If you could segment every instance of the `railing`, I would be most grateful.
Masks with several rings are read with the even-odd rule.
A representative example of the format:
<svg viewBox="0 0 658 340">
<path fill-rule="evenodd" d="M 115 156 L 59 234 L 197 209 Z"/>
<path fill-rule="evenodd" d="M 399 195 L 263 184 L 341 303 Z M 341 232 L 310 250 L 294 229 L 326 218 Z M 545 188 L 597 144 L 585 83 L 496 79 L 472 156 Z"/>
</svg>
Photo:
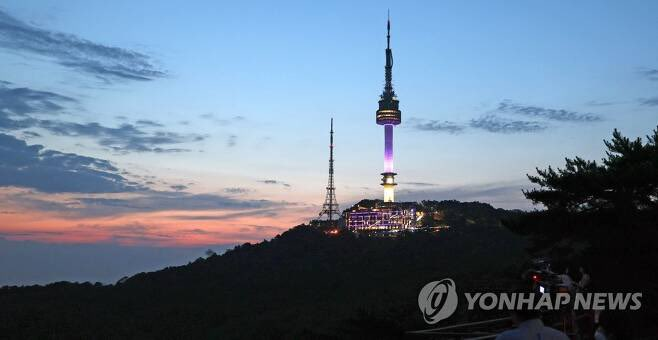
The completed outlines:
<svg viewBox="0 0 658 340">
<path fill-rule="evenodd" d="M 430 329 L 413 331 L 406 332 L 409 334 L 418 335 L 430 335 L 434 337 L 455 339 L 466 340 L 474 340 L 493 339 L 501 332 L 510 328 L 511 324 L 511 318 L 506 317 L 504 318 L 500 318 L 481 321 L 471 322 Z"/>
</svg>

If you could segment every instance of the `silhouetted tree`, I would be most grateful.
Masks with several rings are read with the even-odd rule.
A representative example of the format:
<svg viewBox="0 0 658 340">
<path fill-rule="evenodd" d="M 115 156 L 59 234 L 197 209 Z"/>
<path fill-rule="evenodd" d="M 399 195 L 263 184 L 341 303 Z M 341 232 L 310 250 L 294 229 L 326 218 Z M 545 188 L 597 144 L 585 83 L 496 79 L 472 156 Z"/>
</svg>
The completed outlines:
<svg viewBox="0 0 658 340">
<path fill-rule="evenodd" d="M 567 158 L 565 168 L 556 170 L 550 166 L 546 170 L 537 169 L 537 176 L 528 175 L 529 180 L 541 188 L 523 192 L 526 197 L 536 203 L 540 203 L 550 210 L 563 210 L 569 212 L 583 212 L 605 210 L 614 210 L 621 216 L 627 217 L 638 210 L 658 208 L 658 127 L 644 144 L 641 138 L 630 140 L 615 129 L 612 140 L 603 142 L 607 148 L 606 156 L 601 163 L 585 160 L 579 157 L 572 159 Z"/>
<path fill-rule="evenodd" d="M 636 328 L 641 329 L 655 328 L 652 315 L 658 314 L 658 288 L 651 279 L 658 270 L 658 265 L 653 259 L 658 258 L 658 172 L 658 128 L 643 142 L 642 138 L 630 139 L 615 129 L 611 140 L 605 141 L 606 157 L 599 163 L 578 157 L 571 159 L 567 158 L 564 170 L 550 167 L 544 170 L 537 169 L 537 175 L 528 175 L 529 180 L 540 187 L 523 193 L 527 198 L 544 205 L 546 209 L 532 212 L 507 220 L 504 224 L 510 229 L 529 238 L 529 251 L 537 255 L 547 255 L 557 261 L 577 266 L 584 264 L 590 267 L 598 291 L 644 291 L 643 309 L 633 316 Z"/>
</svg>

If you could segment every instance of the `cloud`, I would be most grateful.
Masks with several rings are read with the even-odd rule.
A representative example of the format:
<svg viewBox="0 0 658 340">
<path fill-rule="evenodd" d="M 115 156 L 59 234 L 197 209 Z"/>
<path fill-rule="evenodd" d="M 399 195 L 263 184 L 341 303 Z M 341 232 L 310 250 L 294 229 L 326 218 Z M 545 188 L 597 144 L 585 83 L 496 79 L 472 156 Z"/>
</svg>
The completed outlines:
<svg viewBox="0 0 658 340">
<path fill-rule="evenodd" d="M 135 197 L 124 198 L 86 197 L 76 199 L 87 206 L 100 206 L 106 208 L 112 208 L 118 212 L 120 211 L 124 212 L 137 211 L 141 212 L 169 210 L 202 210 L 225 209 L 255 209 L 279 205 L 278 203 L 266 200 L 241 200 L 220 195 L 212 194 L 192 194 L 183 192 L 161 191 L 150 191 L 137 194 Z"/>
<path fill-rule="evenodd" d="M 236 145 L 237 141 L 237 136 L 235 135 L 229 135 L 227 139 L 227 147 L 234 147 Z"/>
<path fill-rule="evenodd" d="M 489 114 L 475 119 L 471 119 L 468 123 L 464 124 L 446 121 L 426 120 L 415 118 L 409 119 L 413 123 L 412 128 L 422 131 L 443 132 L 453 134 L 457 134 L 465 131 L 468 129 L 479 129 L 494 133 L 506 133 L 504 134 L 537 132 L 546 129 L 547 125 L 541 122 L 506 119 L 494 114 Z"/>
<path fill-rule="evenodd" d="M 524 182 L 501 182 L 497 183 L 493 183 L 470 185 L 425 189 L 421 190 L 413 189 L 407 190 L 403 189 L 396 192 L 396 196 L 402 201 L 441 200 L 448 200 L 453 199 L 461 201 L 478 201 L 492 204 L 494 206 L 509 209 L 533 209 L 532 203 L 523 196 L 522 189 L 529 189 L 528 184 Z"/>
<path fill-rule="evenodd" d="M 640 74 L 644 76 L 649 80 L 654 81 L 658 81 L 658 69 L 646 68 L 641 68 L 639 72 L 640 72 Z"/>
<path fill-rule="evenodd" d="M 136 125 L 148 127 L 164 127 L 164 125 L 160 123 L 156 122 L 152 120 L 137 120 L 135 123 Z"/>
<path fill-rule="evenodd" d="M 230 188 L 226 188 L 225 187 L 224 192 L 231 194 L 244 194 L 250 192 L 250 189 L 238 187 L 232 187 Z"/>
<path fill-rule="evenodd" d="M 238 199 L 217 194 L 194 194 L 181 191 L 158 191 L 149 189 L 130 193 L 113 195 L 109 194 L 72 197 L 64 201 L 57 201 L 47 200 L 42 197 L 28 194 L 15 194 L 8 198 L 21 206 L 27 207 L 41 211 L 52 211 L 66 214 L 70 216 L 93 217 L 112 216 L 128 214 L 167 211 L 247 211 L 243 216 L 263 216 L 262 209 L 268 210 L 274 208 L 281 208 L 295 204 L 282 201 Z M 185 217 L 181 215 L 180 219 L 188 218 L 194 220 L 194 216 Z M 214 214 L 211 219 L 221 219 Z M 204 220 L 203 216 L 196 219 Z M 270 216 L 274 212 L 269 212 Z"/>
<path fill-rule="evenodd" d="M 29 53 L 51 58 L 62 66 L 94 76 L 107 82 L 117 80 L 128 80 L 147 81 L 167 76 L 165 72 L 156 67 L 150 57 L 144 54 L 128 49 L 103 45 L 69 34 L 52 31 L 32 26 L 13 17 L 4 11 L 0 10 L 0 47 L 10 50 Z"/>
<path fill-rule="evenodd" d="M 76 103 L 78 101 L 70 97 L 51 92 L 35 90 L 23 87 L 19 88 L 10 88 L 11 83 L 0 80 L 0 110 L 6 114 L 11 114 L 20 116 L 24 116 L 28 114 L 53 113 L 59 113 L 64 109 L 66 104 Z"/>
<path fill-rule="evenodd" d="M 215 117 L 215 115 L 211 113 L 205 113 L 207 114 L 203 114 L 199 115 L 199 118 L 209 120 L 220 125 L 224 126 L 231 125 L 236 123 L 241 122 L 246 120 L 247 119 L 243 116 L 238 115 L 227 118 L 223 118 Z"/>
<path fill-rule="evenodd" d="M 34 138 L 36 137 L 40 137 L 42 136 L 38 133 L 33 131 L 23 131 L 22 134 L 24 139 Z"/>
<path fill-rule="evenodd" d="M 128 224 L 114 225 L 88 224 L 78 224 L 75 229 L 80 232 L 89 234 L 102 233 L 106 234 L 110 237 L 111 241 L 121 244 L 155 244 L 170 241 L 174 236 L 161 230 L 160 226 L 149 225 L 138 222 L 126 223 Z"/>
<path fill-rule="evenodd" d="M 439 184 L 424 182 L 398 182 L 401 184 L 410 185 L 414 186 L 425 187 L 438 186 Z"/>
<path fill-rule="evenodd" d="M 253 225 L 249 225 L 249 227 L 256 231 L 268 231 L 279 232 L 284 231 L 288 228 L 279 227 L 277 226 L 261 225 L 255 225 L 251 224 Z"/>
<path fill-rule="evenodd" d="M 47 130 L 56 135 L 71 137 L 87 137 L 95 139 L 102 146 L 118 152 L 154 152 L 158 153 L 171 152 L 180 152 L 189 151 L 188 149 L 163 147 L 166 145 L 179 144 L 190 142 L 195 142 L 204 140 L 205 136 L 194 134 L 183 135 L 175 132 L 163 131 L 147 132 L 132 124 L 122 124 L 118 127 L 107 127 L 97 123 L 82 123 L 66 122 L 50 120 L 39 120 L 35 125 L 39 127 Z"/>
<path fill-rule="evenodd" d="M 641 105 L 646 106 L 658 106 L 658 97 L 653 97 L 651 98 L 641 98 L 638 100 Z"/>
<path fill-rule="evenodd" d="M 80 193 L 106 193 L 129 192 L 144 189 L 140 185 L 130 182 L 119 174 L 119 170 L 106 160 L 51 150 L 47 150 L 41 145 L 29 145 L 24 141 L 5 134 L 0 134 L 0 186 L 12 186 L 30 188 L 49 193 L 71 192 Z"/>
<path fill-rule="evenodd" d="M 444 132 L 452 134 L 462 133 L 468 129 L 479 129 L 494 133 L 502 133 L 506 134 L 515 133 L 528 133 L 542 131 L 549 127 L 548 122 L 574 122 L 578 123 L 597 122 L 602 120 L 601 116 L 591 113 L 582 113 L 560 109 L 542 108 L 544 107 L 515 104 L 508 100 L 499 103 L 495 109 L 480 117 L 472 119 L 466 123 L 453 122 L 449 121 L 430 120 L 415 118 L 411 118 L 410 121 L 412 128 L 422 131 Z M 511 118 L 512 115 L 516 116 L 520 115 L 533 118 L 537 120 L 520 120 Z M 590 102 L 590 105 L 597 106 L 612 105 L 613 103 Z"/>
<path fill-rule="evenodd" d="M 187 187 L 189 186 L 183 185 L 177 184 L 179 185 L 172 185 L 169 187 L 173 190 L 178 191 L 183 191 L 189 188 Z"/>
<path fill-rule="evenodd" d="M 257 182 L 265 184 L 274 185 L 281 185 L 285 187 L 291 187 L 291 185 L 287 183 L 280 181 L 271 179 L 268 179 L 264 180 L 258 180 Z"/>
<path fill-rule="evenodd" d="M 196 134 L 183 134 L 167 131 L 147 131 L 143 128 L 157 128 L 164 126 L 160 123 L 150 120 L 139 120 L 134 124 L 124 123 L 116 127 L 108 127 L 95 122 L 87 123 L 68 122 L 59 120 L 41 119 L 30 116 L 35 113 L 46 113 L 61 110 L 62 106 L 57 102 L 75 102 L 75 100 L 55 93 L 38 91 L 27 88 L 8 88 L 3 81 L 0 87 L 0 130 L 11 131 L 32 128 L 39 128 L 44 129 L 56 135 L 70 137 L 87 137 L 96 140 L 98 144 L 117 152 L 154 152 L 158 153 L 190 151 L 183 148 L 164 147 L 174 144 L 179 144 L 204 140 L 207 137 Z"/>
<path fill-rule="evenodd" d="M 213 221 L 230 220 L 236 219 L 244 217 L 267 217 L 272 218 L 278 216 L 278 208 L 273 209 L 268 209 L 252 210 L 235 212 L 231 213 L 221 214 L 212 214 L 190 215 L 181 215 L 169 216 L 169 218 L 180 220 L 199 220 L 197 221 L 209 220 Z"/>
<path fill-rule="evenodd" d="M 5 192 L 1 199 L 26 207 L 42 211 L 52 211 L 83 216 L 108 216 L 127 213 L 178 210 L 198 211 L 205 210 L 256 210 L 293 205 L 293 203 L 264 200 L 244 200 L 216 194 L 193 194 L 182 191 L 188 187 L 181 185 L 171 185 L 172 191 L 157 191 L 123 177 L 125 173 L 106 160 L 46 149 L 41 145 L 29 145 L 24 141 L 10 135 L 0 134 L 0 187 L 14 187 L 32 189 L 39 191 Z M 46 197 L 38 192 L 54 194 L 59 193 L 70 193 L 64 198 Z M 253 212 L 252 215 L 264 216 L 273 213 Z"/>
<path fill-rule="evenodd" d="M 603 120 L 599 115 L 588 113 L 581 113 L 573 111 L 569 111 L 562 109 L 553 109 L 534 106 L 516 104 L 509 101 L 502 101 L 498 106 L 496 110 L 497 112 L 517 114 L 537 118 L 563 122 L 595 122 Z"/>
<path fill-rule="evenodd" d="M 619 104 L 618 102 L 604 101 L 591 100 L 591 101 L 586 102 L 585 105 L 597 107 L 605 106 L 609 106 Z"/>
<path fill-rule="evenodd" d="M 0 130 L 10 131 L 15 130 L 19 130 L 29 128 L 36 127 L 38 120 L 31 118 L 19 119 L 15 119 L 11 117 L 4 111 L 0 110 Z"/>
<path fill-rule="evenodd" d="M 511 133 L 524 133 L 542 131 L 548 127 L 543 123 L 535 121 L 524 121 L 504 119 L 495 115 L 486 115 L 477 119 L 473 119 L 469 122 L 470 127 L 484 130 L 489 132 L 510 134 Z"/>
<path fill-rule="evenodd" d="M 85 137 L 93 139 L 100 145 L 120 153 L 135 152 L 153 152 L 157 153 L 174 152 L 185 152 L 190 150 L 183 148 L 173 148 L 169 145 L 201 141 L 205 139 L 205 136 L 194 134 L 180 134 L 175 132 L 165 131 L 148 132 L 132 124 L 122 124 L 117 127 L 108 127 L 95 122 L 89 123 L 78 123 L 55 120 L 45 120 L 32 118 L 14 119 L 0 111 L 0 130 L 11 131 L 33 128 L 39 128 L 44 129 L 55 135 L 70 137 Z M 37 132 L 31 132 L 33 136 Z"/>
<path fill-rule="evenodd" d="M 457 123 L 448 121 L 429 120 L 425 120 L 416 118 L 411 118 L 409 121 L 414 129 L 425 131 L 446 132 L 451 134 L 455 134 L 463 132 L 466 128 L 466 127 Z"/>
</svg>

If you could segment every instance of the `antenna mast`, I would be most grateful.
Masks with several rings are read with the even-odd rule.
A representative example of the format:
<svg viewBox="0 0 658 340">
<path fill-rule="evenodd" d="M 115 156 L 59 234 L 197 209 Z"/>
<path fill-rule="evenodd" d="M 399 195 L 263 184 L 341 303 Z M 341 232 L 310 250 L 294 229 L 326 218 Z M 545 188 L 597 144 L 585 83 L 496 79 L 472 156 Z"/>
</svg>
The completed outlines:
<svg viewBox="0 0 658 340">
<path fill-rule="evenodd" d="M 326 188 L 326 195 L 322 210 L 319 215 L 320 216 L 326 215 L 331 225 L 334 219 L 334 215 L 338 215 L 338 211 L 339 207 L 336 198 L 335 194 L 334 177 L 334 168 L 333 147 L 334 149 L 333 140 L 333 118 L 331 119 L 330 138 L 330 144 L 329 171 L 328 184 Z"/>
</svg>

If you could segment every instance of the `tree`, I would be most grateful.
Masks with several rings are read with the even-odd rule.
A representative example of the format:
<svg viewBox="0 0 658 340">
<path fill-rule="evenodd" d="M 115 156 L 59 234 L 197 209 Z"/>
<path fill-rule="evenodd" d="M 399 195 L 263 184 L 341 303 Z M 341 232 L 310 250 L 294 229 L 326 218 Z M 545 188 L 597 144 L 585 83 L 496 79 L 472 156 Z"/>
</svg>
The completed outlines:
<svg viewBox="0 0 658 340">
<path fill-rule="evenodd" d="M 640 137 L 632 141 L 615 129 L 611 141 L 604 141 L 607 150 L 606 156 L 601 163 L 585 160 L 579 157 L 572 159 L 566 158 L 565 168 L 556 170 L 550 166 L 546 170 L 537 169 L 537 175 L 528 175 L 529 180 L 541 188 L 524 191 L 524 195 L 536 204 L 542 204 L 549 210 L 572 212 L 585 212 L 611 210 L 627 216 L 641 210 L 658 208 L 658 127 L 644 144 Z"/>
<path fill-rule="evenodd" d="M 605 141 L 606 155 L 600 162 L 586 160 L 579 157 L 567 159 L 564 169 L 557 168 L 537 169 L 537 175 L 528 175 L 529 180 L 540 187 L 529 191 L 524 191 L 524 195 L 535 204 L 543 204 L 547 209 L 533 211 L 505 221 L 504 225 L 513 231 L 527 237 L 529 251 L 534 255 L 547 256 L 556 262 L 566 263 L 574 267 L 585 264 L 595 280 L 592 285 L 599 291 L 625 291 L 648 292 L 643 302 L 643 309 L 633 316 L 636 329 L 655 329 L 654 316 L 658 314 L 658 287 L 652 279 L 658 271 L 658 263 L 652 259 L 658 258 L 658 161 L 658 127 L 651 136 L 631 140 L 615 129 L 611 140 Z"/>
<path fill-rule="evenodd" d="M 207 249 L 205 252 L 206 259 L 207 258 L 209 258 L 216 255 L 216 253 L 211 249 Z"/>
</svg>

